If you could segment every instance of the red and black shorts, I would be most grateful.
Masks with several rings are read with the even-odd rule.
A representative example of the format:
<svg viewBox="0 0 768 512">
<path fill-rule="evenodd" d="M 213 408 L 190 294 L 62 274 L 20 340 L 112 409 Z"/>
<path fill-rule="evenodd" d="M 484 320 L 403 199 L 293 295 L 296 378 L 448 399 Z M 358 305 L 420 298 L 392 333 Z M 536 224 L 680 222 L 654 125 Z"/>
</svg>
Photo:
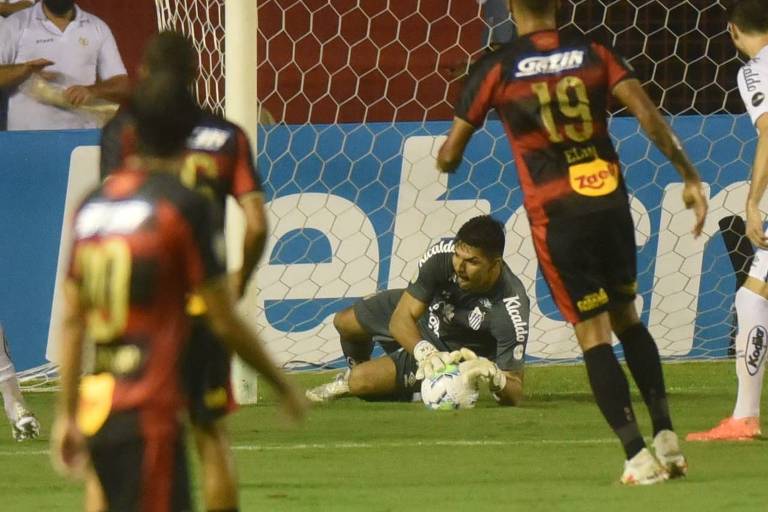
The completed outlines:
<svg viewBox="0 0 768 512">
<path fill-rule="evenodd" d="M 91 460 L 107 500 L 108 510 L 126 512 L 186 512 L 192 510 L 183 428 L 174 415 L 164 411 L 149 411 L 129 410 L 111 413 L 99 431 L 87 440 Z"/>
<path fill-rule="evenodd" d="M 637 288 L 636 274 L 637 260 L 634 223 L 628 208 L 618 208 L 586 214 L 578 217 L 551 220 L 547 225 L 531 226 L 532 233 L 541 271 L 549 287 L 554 301 L 564 318 L 572 324 L 591 318 L 602 312 L 609 310 L 612 304 L 630 302 L 635 299 Z"/>
<path fill-rule="evenodd" d="M 190 316 L 191 326 L 190 336 L 182 360 L 182 372 L 184 387 L 189 400 L 188 406 L 190 418 L 193 424 L 206 426 L 236 409 L 230 380 L 231 364 L 231 354 L 211 330 L 204 316 Z"/>
</svg>

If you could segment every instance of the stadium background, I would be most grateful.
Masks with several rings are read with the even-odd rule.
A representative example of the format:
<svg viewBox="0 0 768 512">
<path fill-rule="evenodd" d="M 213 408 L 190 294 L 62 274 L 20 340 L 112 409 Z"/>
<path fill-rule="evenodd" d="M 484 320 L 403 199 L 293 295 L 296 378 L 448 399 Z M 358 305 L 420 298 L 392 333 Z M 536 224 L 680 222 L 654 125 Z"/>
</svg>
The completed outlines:
<svg viewBox="0 0 768 512">
<path fill-rule="evenodd" d="M 402 283 L 405 263 L 395 261 L 396 232 L 404 186 L 416 189 L 418 167 L 404 162 L 422 162 L 435 137 L 445 131 L 465 63 L 482 52 L 484 27 L 475 2 L 455 2 L 423 1 L 415 9 L 404 2 L 368 2 L 311 0 L 303 2 L 264 1 L 260 8 L 259 81 L 260 99 L 282 124 L 263 132 L 259 162 L 267 182 L 267 196 L 272 200 L 317 194 L 322 202 L 338 199 L 342 209 L 353 203 L 362 210 L 361 224 L 378 243 L 378 254 L 365 253 L 369 264 L 357 272 L 374 276 L 354 293 L 348 288 L 334 297 L 274 297 L 265 291 L 265 318 L 276 335 L 293 331 L 304 334 L 280 349 L 321 357 L 333 347 L 312 347 L 327 315 L 374 289 Z M 616 34 L 616 47 L 633 64 L 651 94 L 667 114 L 678 115 L 675 123 L 714 194 L 725 191 L 722 202 L 727 211 L 740 211 L 743 202 L 730 192 L 747 178 L 752 130 L 742 113 L 734 78 L 739 62 L 724 30 L 722 6 L 702 1 L 667 8 L 666 2 L 617 2 L 605 8 L 601 2 L 580 2 L 566 9 L 562 17 L 585 31 L 604 21 L 595 31 L 610 41 Z M 4 320 L 21 369 L 41 364 L 50 306 L 70 153 L 73 148 L 95 144 L 95 132 L 50 135 L 9 133 L 0 141 L 12 172 L 4 175 L 5 215 L 1 255 L 8 264 L 2 301 Z M 730 329 L 730 305 L 734 283 L 722 244 L 717 236 L 691 260 L 687 284 L 667 280 L 664 291 L 658 284 L 670 270 L 656 257 L 684 231 L 660 230 L 668 209 L 661 206 L 666 188 L 677 180 L 645 143 L 630 119 L 614 121 L 629 182 L 649 222 L 640 256 L 644 317 L 648 321 L 654 288 L 676 300 L 674 286 L 690 289 L 699 297 L 685 317 L 688 326 L 677 337 L 697 337 L 696 351 L 672 349 L 665 355 L 724 356 Z M 473 165 L 452 177 L 440 198 L 450 201 L 476 201 L 512 226 L 517 239 L 519 194 L 512 167 L 497 177 L 500 166 L 512 160 L 500 129 L 492 122 L 467 157 Z M 133 72 L 146 39 L 157 29 L 153 2 L 103 2 L 83 0 L 78 4 L 105 19 L 113 29 L 129 70 Z M 278 266 L 283 271 L 308 262 L 320 266 L 334 258 L 322 229 L 303 229 L 298 224 L 285 231 L 259 275 L 260 282 Z M 546 318 L 558 319 L 540 279 L 535 288 L 537 303 Z M 683 267 L 691 253 L 672 251 L 673 266 Z M 51 151 L 30 156 L 30 149 L 38 147 L 43 136 Z M 25 233 L 47 231 L 51 235 L 32 241 Z M 221 62 L 214 54 L 203 67 L 219 68 Z M 34 182 L 50 184 L 43 194 Z M 531 255 L 514 262 L 525 266 Z M 19 215 L 35 204 L 36 212 Z M 419 252 L 429 237 L 420 237 Z M 673 238 L 658 239 L 669 231 Z"/>
</svg>

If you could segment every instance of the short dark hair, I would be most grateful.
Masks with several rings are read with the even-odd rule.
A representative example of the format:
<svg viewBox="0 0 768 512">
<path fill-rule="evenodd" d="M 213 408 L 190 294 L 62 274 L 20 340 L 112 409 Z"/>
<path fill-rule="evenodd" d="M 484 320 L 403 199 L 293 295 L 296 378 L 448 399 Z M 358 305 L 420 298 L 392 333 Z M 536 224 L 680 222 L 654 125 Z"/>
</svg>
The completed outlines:
<svg viewBox="0 0 768 512">
<path fill-rule="evenodd" d="M 174 31 L 164 31 L 152 37 L 144 51 L 143 58 L 143 63 L 149 73 L 167 72 L 176 75 L 180 81 L 190 84 L 197 78 L 197 53 L 191 40 L 182 34 Z"/>
<path fill-rule="evenodd" d="M 556 7 L 557 0 L 509 0 L 516 2 L 526 10 L 532 14 L 537 15 L 542 15 L 546 14 L 554 7 Z"/>
<path fill-rule="evenodd" d="M 740 0 L 733 1 L 728 9 L 728 20 L 735 25 L 742 31 L 746 33 L 764 33 L 768 32 L 768 2 L 765 0 Z"/>
<path fill-rule="evenodd" d="M 188 137 L 199 120 L 200 111 L 188 87 L 178 79 L 176 75 L 166 72 L 159 72 L 151 75 L 138 83 L 131 100 L 131 111 L 134 117 L 139 152 L 147 156 L 168 157 L 182 151 Z"/>
<path fill-rule="evenodd" d="M 488 257 L 500 257 L 503 255 L 505 243 L 505 229 L 503 224 L 489 215 L 482 215 L 471 219 L 461 226 L 455 238 L 455 243 L 463 243 L 482 250 Z"/>
</svg>

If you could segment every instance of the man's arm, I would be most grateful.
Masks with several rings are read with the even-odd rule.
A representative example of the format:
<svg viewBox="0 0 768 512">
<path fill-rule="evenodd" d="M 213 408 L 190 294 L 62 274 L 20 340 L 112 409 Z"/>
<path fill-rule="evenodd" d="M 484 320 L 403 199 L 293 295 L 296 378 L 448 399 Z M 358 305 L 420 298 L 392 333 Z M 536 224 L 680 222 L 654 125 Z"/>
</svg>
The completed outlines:
<svg viewBox="0 0 768 512">
<path fill-rule="evenodd" d="M 390 334 L 406 351 L 413 354 L 416 346 L 422 339 L 417 323 L 418 319 L 426 312 L 427 305 L 414 297 L 406 290 L 402 295 L 390 320 L 389 327 Z"/>
<path fill-rule="evenodd" d="M 116 103 L 121 103 L 127 100 L 130 95 L 130 84 L 128 75 L 118 75 L 102 81 L 98 81 L 94 84 L 86 86 L 82 85 L 77 85 L 67 88 L 64 93 L 65 98 L 75 107 L 80 106 L 94 99 L 100 99 Z"/>
<path fill-rule="evenodd" d="M 205 284 L 198 290 L 208 307 L 206 318 L 213 332 L 222 339 L 227 346 L 235 352 L 249 365 L 261 374 L 277 391 L 281 396 L 283 407 L 289 417 L 296 421 L 301 419 L 305 413 L 306 405 L 304 400 L 295 387 L 286 378 L 284 373 L 277 368 L 261 342 L 257 337 L 234 311 L 234 305 L 225 279 L 220 278 Z"/>
<path fill-rule="evenodd" d="M 13 87 L 25 81 L 34 73 L 42 72 L 45 67 L 54 64 L 51 60 L 39 58 L 23 63 L 16 64 L 0 65 L 0 88 L 6 88 Z"/>
<path fill-rule="evenodd" d="M 437 166 L 440 172 L 449 173 L 455 171 L 462 161 L 465 149 L 475 130 L 474 126 L 468 122 L 458 117 L 454 117 L 453 123 L 446 140 L 439 150 L 437 158 Z"/>
<path fill-rule="evenodd" d="M 65 310 L 59 366 L 60 380 L 60 390 L 56 410 L 56 415 L 51 437 L 51 451 L 54 467 L 67 474 L 75 473 L 84 468 L 86 459 L 84 440 L 76 424 L 76 414 L 78 402 L 78 388 L 82 367 L 82 356 L 85 322 L 80 303 L 78 286 L 69 279 L 64 286 L 65 302 Z"/>
<path fill-rule="evenodd" d="M 758 133 L 757 147 L 751 172 L 751 180 L 746 207 L 746 233 L 752 243 L 759 248 L 768 249 L 768 239 L 765 235 L 763 227 L 764 216 L 760 209 L 759 204 L 763 197 L 768 183 L 768 114 L 762 114 L 755 123 Z"/>
<path fill-rule="evenodd" d="M 264 205 L 263 193 L 251 193 L 241 198 L 239 202 L 243 210 L 246 225 L 244 238 L 242 266 L 236 275 L 235 287 L 238 298 L 242 298 L 244 294 L 251 276 L 255 268 L 262 256 L 265 248 L 268 230 L 268 223 Z"/>
<path fill-rule="evenodd" d="M 25 9 L 34 5 L 34 2 L 25 0 L 19 2 L 13 3 L 0 3 L 0 16 L 6 17 L 19 11 Z"/>
<path fill-rule="evenodd" d="M 614 96 L 635 116 L 650 139 L 671 162 L 684 181 L 683 198 L 686 208 L 693 209 L 696 219 L 692 233 L 698 237 L 702 231 L 707 210 L 707 201 L 703 194 L 700 178 L 698 173 L 689 160 L 679 140 L 646 93 L 637 79 L 628 79 L 620 82 L 613 89 Z"/>
</svg>

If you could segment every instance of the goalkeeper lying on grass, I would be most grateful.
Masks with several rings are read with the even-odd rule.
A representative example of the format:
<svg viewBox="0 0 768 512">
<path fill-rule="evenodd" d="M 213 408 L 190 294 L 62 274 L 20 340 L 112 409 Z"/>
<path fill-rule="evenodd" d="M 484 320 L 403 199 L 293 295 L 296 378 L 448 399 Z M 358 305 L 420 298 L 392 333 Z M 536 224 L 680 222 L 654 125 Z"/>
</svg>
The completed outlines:
<svg viewBox="0 0 768 512">
<path fill-rule="evenodd" d="M 489 216 L 478 216 L 463 224 L 454 240 L 445 240 L 431 247 L 419 261 L 417 276 L 406 289 L 385 290 L 362 300 L 335 315 L 333 323 L 340 335 L 341 345 L 350 368 L 331 382 L 306 391 L 307 398 L 315 402 L 324 402 L 349 395 L 369 399 L 410 401 L 423 378 L 429 377 L 445 365 L 465 360 L 461 365 L 462 374 L 470 383 L 485 382 L 501 405 L 518 405 L 522 399 L 524 357 L 528 334 L 529 300 L 521 283 L 502 259 L 505 239 L 503 225 Z M 380 342 L 389 355 L 370 360 L 374 342 Z"/>
</svg>

